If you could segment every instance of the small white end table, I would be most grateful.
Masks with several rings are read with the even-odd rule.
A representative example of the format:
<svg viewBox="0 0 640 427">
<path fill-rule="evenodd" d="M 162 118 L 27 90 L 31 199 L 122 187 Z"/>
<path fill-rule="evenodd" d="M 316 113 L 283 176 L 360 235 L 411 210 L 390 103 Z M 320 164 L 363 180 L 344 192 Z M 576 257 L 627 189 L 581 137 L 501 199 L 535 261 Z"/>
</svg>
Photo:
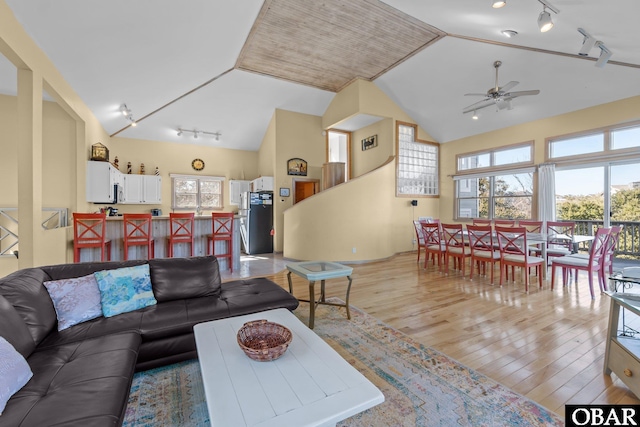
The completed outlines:
<svg viewBox="0 0 640 427">
<path fill-rule="evenodd" d="M 319 304 L 331 305 L 346 308 L 347 318 L 351 319 L 349 308 L 349 298 L 352 281 L 351 275 L 354 269 L 335 262 L 321 261 L 305 261 L 307 262 L 289 263 L 286 266 L 289 271 L 287 275 L 290 293 L 293 294 L 291 275 L 293 273 L 304 278 L 309 281 L 309 300 L 299 299 L 301 301 L 310 303 L 309 329 L 314 329 L 315 308 Z M 347 277 L 348 281 L 345 304 L 327 302 L 325 298 L 325 279 Z M 317 280 L 321 280 L 321 293 L 319 301 L 315 299 L 315 292 L 314 285 Z"/>
</svg>

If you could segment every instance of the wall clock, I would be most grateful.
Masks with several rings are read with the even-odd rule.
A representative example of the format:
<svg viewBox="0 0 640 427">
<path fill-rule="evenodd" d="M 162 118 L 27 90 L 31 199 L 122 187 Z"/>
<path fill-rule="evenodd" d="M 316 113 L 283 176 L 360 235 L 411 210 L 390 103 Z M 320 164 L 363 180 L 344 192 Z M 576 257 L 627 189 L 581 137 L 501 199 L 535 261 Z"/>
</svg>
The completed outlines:
<svg viewBox="0 0 640 427">
<path fill-rule="evenodd" d="M 203 160 L 199 159 L 194 159 L 192 162 L 192 168 L 197 171 L 200 171 L 204 169 L 205 164 Z"/>
</svg>

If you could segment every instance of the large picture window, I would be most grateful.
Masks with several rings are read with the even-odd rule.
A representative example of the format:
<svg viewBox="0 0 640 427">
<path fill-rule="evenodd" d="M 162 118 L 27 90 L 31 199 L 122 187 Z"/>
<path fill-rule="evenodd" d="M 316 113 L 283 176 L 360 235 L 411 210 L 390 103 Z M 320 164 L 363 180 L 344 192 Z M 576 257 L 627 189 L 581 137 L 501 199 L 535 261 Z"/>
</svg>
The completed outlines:
<svg viewBox="0 0 640 427">
<path fill-rule="evenodd" d="M 438 178 L 439 168 L 439 144 L 430 142 L 417 140 L 417 126 L 412 124 L 397 122 L 397 196 L 439 196 L 439 182 Z"/>
<path fill-rule="evenodd" d="M 178 210 L 182 209 L 187 210 L 200 210 L 204 209 L 211 210 L 216 210 L 224 208 L 223 197 L 223 189 L 224 177 L 202 176 L 178 175 L 171 175 L 172 183 L 172 208 Z"/>
</svg>

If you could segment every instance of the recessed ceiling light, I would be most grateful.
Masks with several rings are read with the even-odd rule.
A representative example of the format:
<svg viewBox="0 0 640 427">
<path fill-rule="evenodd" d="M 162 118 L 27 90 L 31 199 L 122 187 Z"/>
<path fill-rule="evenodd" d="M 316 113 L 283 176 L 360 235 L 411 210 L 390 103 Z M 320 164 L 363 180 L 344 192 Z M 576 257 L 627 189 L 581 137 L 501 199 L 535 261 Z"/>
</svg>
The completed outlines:
<svg viewBox="0 0 640 427">
<path fill-rule="evenodd" d="M 493 1 L 492 2 L 492 7 L 495 8 L 500 8 L 506 5 L 506 0 L 495 0 Z"/>
<path fill-rule="evenodd" d="M 500 32 L 506 37 L 511 38 L 517 36 L 518 32 L 514 30 L 504 30 Z"/>
</svg>

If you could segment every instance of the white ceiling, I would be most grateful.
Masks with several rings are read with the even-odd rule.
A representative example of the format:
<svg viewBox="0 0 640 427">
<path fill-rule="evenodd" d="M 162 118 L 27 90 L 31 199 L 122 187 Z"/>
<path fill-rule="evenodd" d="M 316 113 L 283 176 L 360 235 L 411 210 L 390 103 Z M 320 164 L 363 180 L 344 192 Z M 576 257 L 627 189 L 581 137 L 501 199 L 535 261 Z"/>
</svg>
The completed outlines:
<svg viewBox="0 0 640 427">
<path fill-rule="evenodd" d="M 118 109 L 125 102 L 137 120 L 146 116 L 137 127 L 124 129 L 118 136 L 251 150 L 258 149 L 275 108 L 321 116 L 335 93 L 258 74 L 232 69 L 263 4 L 261 0 L 226 1 L 192 0 L 179 2 L 168 0 L 66 0 L 62 3 L 43 0 L 5 0 L 24 27 L 97 117 L 111 135 L 129 125 Z M 449 34 L 373 81 L 437 141 L 445 142 L 640 94 L 640 1 L 556 0 L 551 3 L 561 11 L 551 15 L 556 25 L 549 33 L 539 33 L 536 20 L 543 7 L 537 0 L 510 1 L 503 9 L 492 9 L 489 0 L 460 0 L 445 3 L 434 0 L 386 0 L 389 5 Z M 540 95 L 514 99 L 512 110 L 497 111 L 492 106 L 479 111 L 480 121 L 462 114 L 463 108 L 481 99 L 463 96 L 466 92 L 485 93 L 494 83 L 493 61 L 501 59 L 500 85 L 512 80 L 521 82 L 514 90 L 540 89 Z M 583 40 L 576 28 L 584 28 L 614 52 L 609 63 L 603 69 L 594 67 L 594 61 L 576 57 Z M 0 93 L 16 94 L 16 69 L 3 57 L 0 61 Z M 208 137 L 176 136 L 177 127 L 222 133 L 220 142 Z M 506 28 L 518 31 L 518 37 L 509 40 L 499 33 Z M 354 26 L 368 24 L 354 17 Z M 596 58 L 600 49 L 592 50 L 591 57 Z M 501 45 L 508 42 L 526 49 Z M 500 43 L 486 43 L 471 39 L 481 39 Z M 206 83 L 202 88 L 179 98 Z M 617 65 L 615 61 L 636 66 Z"/>
</svg>

